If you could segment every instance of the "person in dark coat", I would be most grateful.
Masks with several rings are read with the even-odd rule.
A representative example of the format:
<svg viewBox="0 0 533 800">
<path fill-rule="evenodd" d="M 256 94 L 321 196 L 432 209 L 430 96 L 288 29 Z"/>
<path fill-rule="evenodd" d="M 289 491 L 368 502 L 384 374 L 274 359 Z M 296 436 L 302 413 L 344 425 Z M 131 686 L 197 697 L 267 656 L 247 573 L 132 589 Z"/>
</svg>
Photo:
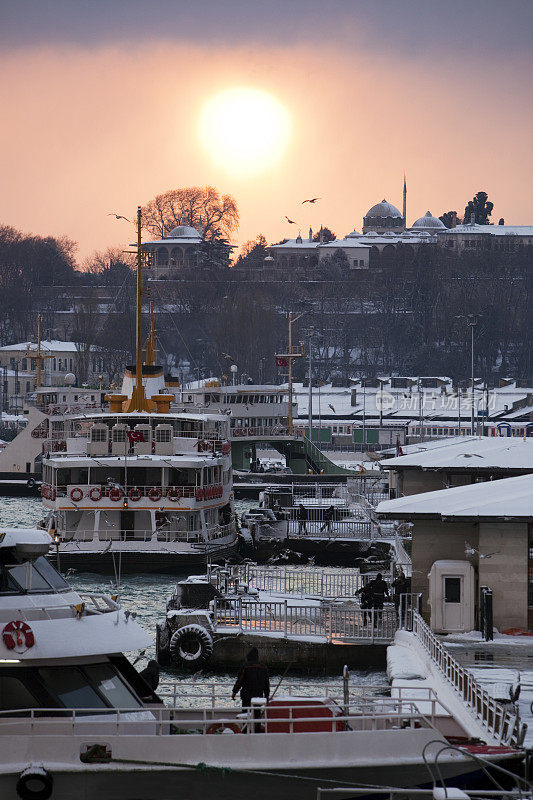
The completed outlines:
<svg viewBox="0 0 533 800">
<path fill-rule="evenodd" d="M 307 511 L 303 504 L 300 504 L 297 514 L 298 522 L 298 535 L 304 532 L 307 533 L 306 520 L 307 522 Z"/>
<path fill-rule="evenodd" d="M 153 692 L 158 688 L 160 671 L 158 662 L 155 660 L 149 660 L 147 667 L 139 673 L 139 674 L 148 685 Z"/>
<path fill-rule="evenodd" d="M 325 510 L 323 520 L 324 518 L 324 522 L 319 532 L 322 532 L 327 529 L 328 533 L 331 533 L 331 524 L 334 518 L 335 514 L 335 510 L 334 506 L 331 506 Z"/>
<path fill-rule="evenodd" d="M 370 582 L 373 598 L 372 606 L 376 611 L 373 620 L 382 619 L 382 613 L 385 600 L 390 598 L 388 586 L 381 573 L 378 573 L 375 579 Z"/>
<path fill-rule="evenodd" d="M 367 626 L 367 621 L 371 618 L 371 614 L 367 613 L 367 611 L 373 608 L 373 601 L 372 582 L 369 582 L 356 591 L 354 595 L 360 595 L 360 607 L 363 611 L 363 625 Z"/>
<path fill-rule="evenodd" d="M 253 697 L 265 697 L 268 701 L 270 694 L 270 685 L 268 668 L 263 664 L 259 662 L 259 654 L 257 648 L 253 647 L 247 654 L 245 663 L 241 668 L 232 690 L 232 700 L 239 691 L 243 710 L 249 708 Z"/>
</svg>

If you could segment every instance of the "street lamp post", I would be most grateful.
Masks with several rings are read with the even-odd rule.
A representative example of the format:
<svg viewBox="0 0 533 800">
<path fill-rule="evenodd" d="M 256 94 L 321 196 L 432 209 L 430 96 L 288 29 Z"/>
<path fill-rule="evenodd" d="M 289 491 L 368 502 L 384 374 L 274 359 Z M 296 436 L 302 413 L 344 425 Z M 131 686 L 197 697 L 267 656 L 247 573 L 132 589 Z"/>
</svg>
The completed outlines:
<svg viewBox="0 0 533 800">
<path fill-rule="evenodd" d="M 480 315 L 472 314 L 466 315 L 457 315 L 456 318 L 461 319 L 466 319 L 471 331 L 471 435 L 475 436 L 475 402 L 474 373 L 474 329 L 477 324 Z"/>
</svg>

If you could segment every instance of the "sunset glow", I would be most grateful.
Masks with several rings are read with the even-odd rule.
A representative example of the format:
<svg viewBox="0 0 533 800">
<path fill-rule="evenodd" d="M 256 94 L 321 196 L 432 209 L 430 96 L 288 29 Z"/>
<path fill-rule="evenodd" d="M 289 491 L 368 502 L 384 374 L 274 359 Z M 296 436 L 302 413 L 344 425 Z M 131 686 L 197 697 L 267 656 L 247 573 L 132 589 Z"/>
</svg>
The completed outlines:
<svg viewBox="0 0 533 800">
<path fill-rule="evenodd" d="M 222 92 L 209 99 L 203 108 L 200 118 L 199 132 L 202 144 L 216 163 L 233 173 L 256 173 L 265 169 L 281 157 L 289 139 L 291 124 L 288 112 L 276 98 L 266 92 L 254 89 L 240 88 Z"/>
</svg>

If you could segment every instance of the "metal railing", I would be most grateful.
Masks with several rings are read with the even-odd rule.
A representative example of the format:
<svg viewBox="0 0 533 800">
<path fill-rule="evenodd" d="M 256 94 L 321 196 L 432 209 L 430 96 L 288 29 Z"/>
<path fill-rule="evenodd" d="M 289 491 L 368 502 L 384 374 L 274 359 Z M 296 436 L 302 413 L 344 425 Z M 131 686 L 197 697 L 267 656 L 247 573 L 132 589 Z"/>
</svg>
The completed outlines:
<svg viewBox="0 0 533 800">
<path fill-rule="evenodd" d="M 418 612 L 413 611 L 413 632 L 441 673 L 454 688 L 475 718 L 500 742 L 504 742 L 512 746 L 521 746 L 524 738 L 527 726 L 521 723 L 518 711 L 507 709 L 495 700 L 491 696 L 466 669 L 459 664 L 425 622 Z"/>
<path fill-rule="evenodd" d="M 40 600 L 39 607 L 28 606 L 17 609 L 17 618 L 25 622 L 46 621 L 72 618 L 81 615 L 75 605 L 70 604 L 46 606 L 46 600 Z M 108 595 L 101 593 L 86 593 L 77 593 L 84 603 L 83 614 L 90 616 L 108 613 L 118 610 L 121 606 Z M 7 622 L 13 619 L 13 609 L 0 610 L 0 622 Z M 58 595 L 51 592 L 50 596 L 57 599 Z"/>
<path fill-rule="evenodd" d="M 322 704 L 317 708 L 316 700 L 309 698 L 309 704 L 278 703 L 272 708 L 264 704 L 241 709 L 222 707 L 200 708 L 119 708 L 84 708 L 68 709 L 62 708 L 12 709 L 0 712 L 0 730 L 3 735 L 15 734 L 52 736 L 61 735 L 86 735 L 89 730 L 94 737 L 95 726 L 102 725 L 100 733 L 110 736 L 162 736 L 183 733 L 206 735 L 228 728 L 234 733 L 253 734 L 260 730 L 262 734 L 293 733 L 335 733 L 343 731 L 350 733 L 378 730 L 433 727 L 426 716 L 419 713 L 414 703 L 408 700 L 387 705 L 378 703 L 362 711 L 352 711 L 335 702 L 326 707 Z"/>
<path fill-rule="evenodd" d="M 241 565 L 232 566 L 229 570 L 221 570 L 217 572 L 217 587 L 222 591 L 227 591 L 232 581 L 250 586 L 262 591 L 279 592 L 290 594 L 310 595 L 325 598 L 353 597 L 356 591 L 364 584 L 359 569 L 344 569 L 338 572 L 328 572 L 324 570 L 305 568 L 271 568 L 249 563 Z"/>
<path fill-rule="evenodd" d="M 392 641 L 397 627 L 397 615 L 395 609 L 387 605 L 381 610 L 375 609 L 363 610 L 354 605 L 341 605 L 330 603 L 317 603 L 317 605 L 292 605 L 287 600 L 279 602 L 249 602 L 240 598 L 236 600 L 221 600 L 216 597 L 213 603 L 213 615 L 216 628 L 221 629 L 235 628 L 241 631 L 281 634 L 285 637 L 292 636 L 316 636 L 337 644 L 364 640 L 372 643 L 376 640 Z"/>
<path fill-rule="evenodd" d="M 186 530 L 159 528 L 155 530 L 151 529 L 123 529 L 117 530 L 112 526 L 106 529 L 80 531 L 67 529 L 59 531 L 62 544 L 72 542 L 77 544 L 93 542 L 140 542 L 189 543 L 207 544 L 212 541 L 225 538 L 236 534 L 235 522 L 222 525 L 208 526 L 204 529 Z"/>
<path fill-rule="evenodd" d="M 296 430 L 292 434 L 288 427 L 280 425 L 274 425 L 272 426 L 236 426 L 231 428 L 230 433 L 232 438 L 244 438 L 248 437 L 257 438 L 265 437 L 269 438 L 274 437 L 293 438 L 303 438 Z"/>
<path fill-rule="evenodd" d="M 156 484 L 147 485 L 129 484 L 125 486 L 121 484 L 117 488 L 113 485 L 96 483 L 86 484 L 53 485 L 49 483 L 42 483 L 41 492 L 43 498 L 55 491 L 55 497 L 67 497 L 77 504 L 86 501 L 97 502 L 103 499 L 118 502 L 127 497 L 129 503 L 135 504 L 139 502 L 147 500 L 153 503 L 159 503 L 163 500 L 169 500 L 175 504 L 183 498 L 190 499 L 197 499 L 197 495 L 202 494 L 201 500 L 209 499 L 219 499 L 223 493 L 223 485 L 218 482 L 202 486 L 198 485 L 161 486 Z M 75 498 L 70 497 L 73 491 Z"/>
<path fill-rule="evenodd" d="M 314 538 L 370 540 L 394 540 L 394 532 L 393 525 L 380 524 L 380 528 L 368 521 L 350 520 L 333 520 L 328 523 L 321 519 L 308 519 L 302 520 L 298 519 L 298 510 L 291 510 L 288 522 L 288 537 L 295 536 L 310 538 Z"/>
</svg>

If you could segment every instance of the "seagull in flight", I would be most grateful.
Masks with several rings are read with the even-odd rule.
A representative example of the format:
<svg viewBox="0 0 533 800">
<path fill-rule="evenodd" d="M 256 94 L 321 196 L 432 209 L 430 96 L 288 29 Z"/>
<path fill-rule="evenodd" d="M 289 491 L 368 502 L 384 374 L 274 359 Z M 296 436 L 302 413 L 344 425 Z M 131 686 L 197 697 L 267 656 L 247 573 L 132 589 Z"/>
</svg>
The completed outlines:
<svg viewBox="0 0 533 800">
<path fill-rule="evenodd" d="M 131 220 L 122 215 L 117 214 L 114 212 L 106 214 L 109 216 L 114 216 L 117 220 L 121 220 L 122 219 L 131 223 Z"/>
<path fill-rule="evenodd" d="M 314 204 L 314 203 L 323 198 L 318 197 L 314 197 L 314 198 L 304 200 L 301 204 L 309 203 L 310 204 Z"/>
<path fill-rule="evenodd" d="M 334 412 L 332 413 L 336 413 L 334 406 L 332 404 L 328 404 L 328 407 Z"/>
<path fill-rule="evenodd" d="M 287 216 L 285 214 L 285 218 L 289 224 L 297 224 L 296 222 L 292 220 Z"/>
<path fill-rule="evenodd" d="M 477 553 L 480 559 L 488 559 L 495 555 L 500 553 L 500 551 L 494 551 L 490 553 L 483 554 L 478 550 L 470 545 L 467 540 L 465 543 L 465 556 L 472 556 Z"/>
</svg>

